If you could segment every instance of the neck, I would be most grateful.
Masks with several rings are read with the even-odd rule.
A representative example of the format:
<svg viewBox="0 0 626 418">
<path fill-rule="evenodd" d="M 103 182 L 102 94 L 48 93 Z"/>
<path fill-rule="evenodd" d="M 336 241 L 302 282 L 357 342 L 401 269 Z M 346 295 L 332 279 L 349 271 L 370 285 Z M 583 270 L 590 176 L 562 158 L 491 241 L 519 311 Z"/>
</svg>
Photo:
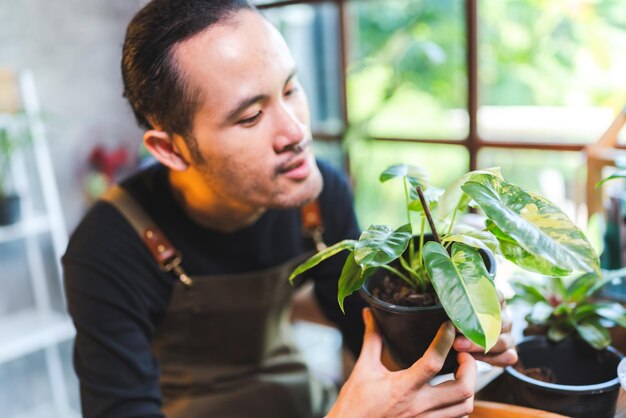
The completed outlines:
<svg viewBox="0 0 626 418">
<path fill-rule="evenodd" d="M 199 174 L 191 170 L 187 170 L 183 172 L 171 170 L 168 174 L 174 197 L 189 217 L 198 224 L 204 227 L 227 233 L 233 232 L 252 224 L 262 216 L 266 209 L 248 206 L 228 199 L 213 192 Z"/>
</svg>

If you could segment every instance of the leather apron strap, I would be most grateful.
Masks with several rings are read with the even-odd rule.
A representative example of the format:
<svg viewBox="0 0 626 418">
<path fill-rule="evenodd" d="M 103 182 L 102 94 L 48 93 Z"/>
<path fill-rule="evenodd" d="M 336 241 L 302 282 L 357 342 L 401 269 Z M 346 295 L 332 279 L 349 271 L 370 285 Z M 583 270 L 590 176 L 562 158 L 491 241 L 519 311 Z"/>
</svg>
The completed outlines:
<svg viewBox="0 0 626 418">
<path fill-rule="evenodd" d="M 174 273 L 181 282 L 187 287 L 193 287 L 193 281 L 185 272 L 182 266 L 182 254 L 172 245 L 153 220 L 131 195 L 118 185 L 114 185 L 107 192 L 102 195 L 101 199 L 110 203 L 125 217 L 141 238 L 162 270 Z M 318 199 L 301 207 L 301 219 L 303 235 L 311 238 L 318 252 L 323 250 L 327 247 L 323 240 L 324 227 Z"/>
<path fill-rule="evenodd" d="M 127 220 L 136 231 L 149 250 L 161 269 L 168 272 L 173 272 L 182 283 L 187 287 L 193 287 L 193 280 L 187 275 L 182 267 L 182 254 L 174 248 L 167 238 L 160 230 L 152 219 L 130 194 L 118 185 L 114 185 L 100 198 L 114 206 Z"/>
</svg>

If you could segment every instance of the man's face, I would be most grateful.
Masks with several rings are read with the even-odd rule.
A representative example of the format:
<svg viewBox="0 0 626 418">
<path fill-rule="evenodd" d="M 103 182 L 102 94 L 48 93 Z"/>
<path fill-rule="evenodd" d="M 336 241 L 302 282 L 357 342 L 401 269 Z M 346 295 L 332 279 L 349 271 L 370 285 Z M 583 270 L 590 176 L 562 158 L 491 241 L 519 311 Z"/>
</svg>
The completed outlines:
<svg viewBox="0 0 626 418">
<path fill-rule="evenodd" d="M 294 61 L 282 36 L 258 13 L 246 10 L 237 13 L 233 19 L 210 28 L 175 47 L 174 56 L 181 74 L 190 87 L 200 94 L 200 106 L 194 118 L 193 132 L 203 161 L 190 161 L 190 170 L 197 170 L 207 193 L 235 205 L 257 208 L 277 207 L 282 208 L 299 206 L 315 198 L 321 190 L 322 180 L 312 152 L 309 110 L 306 96 L 296 77 Z"/>
</svg>

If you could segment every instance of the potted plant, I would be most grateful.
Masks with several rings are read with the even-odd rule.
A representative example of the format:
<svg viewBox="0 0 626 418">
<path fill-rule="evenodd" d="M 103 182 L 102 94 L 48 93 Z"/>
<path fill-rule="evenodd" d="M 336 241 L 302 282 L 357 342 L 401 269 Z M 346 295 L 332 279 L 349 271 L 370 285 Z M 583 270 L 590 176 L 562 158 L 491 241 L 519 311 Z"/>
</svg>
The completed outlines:
<svg viewBox="0 0 626 418">
<path fill-rule="evenodd" d="M 494 268 L 489 252 L 493 252 L 528 270 L 560 276 L 576 271 L 599 272 L 598 257 L 584 235 L 559 208 L 545 199 L 504 180 L 497 168 L 473 171 L 463 175 L 443 190 L 430 186 L 425 172 L 419 168 L 405 165 L 393 165 L 379 176 L 382 183 L 399 177 L 404 188 L 405 199 L 402 204 L 407 217 L 407 223 L 394 229 L 386 225 L 370 225 L 357 240 L 344 240 L 316 254 L 295 269 L 291 276 L 291 280 L 328 258 L 344 250 L 350 251 L 338 281 L 338 301 L 343 310 L 343 298 L 364 287 L 362 293 L 369 301 L 387 347 L 395 361 L 405 367 L 421 356 L 423 351 L 404 352 L 401 347 L 414 347 L 420 341 L 427 346 L 440 324 L 448 317 L 466 337 L 487 351 L 496 343 L 501 329 L 500 306 L 497 292 L 487 267 Z M 483 211 L 486 219 L 483 230 L 463 230 L 455 229 L 460 214 L 472 203 Z M 409 299 L 424 299 L 413 295 L 430 295 L 430 306 L 415 306 L 409 301 L 385 301 L 382 286 L 390 283 Z M 432 321 L 428 331 L 418 329 L 417 325 Z M 388 279 L 374 273 L 380 269 L 387 273 Z M 432 239 L 427 238 L 426 223 L 430 225 Z M 427 316 L 430 320 L 415 319 L 413 315 Z"/>
<path fill-rule="evenodd" d="M 20 208 L 20 200 L 18 195 L 10 189 L 10 169 L 11 157 L 16 150 L 27 143 L 30 137 L 26 128 L 25 120 L 21 113 L 11 114 L 0 114 L 0 225 L 6 225 L 11 224 L 19 220 Z"/>
<path fill-rule="evenodd" d="M 526 279 L 512 282 L 515 293 L 513 300 L 530 304 L 532 308 L 526 319 L 529 325 L 524 334 L 536 335 L 525 339 L 517 345 L 520 361 L 517 365 L 505 368 L 511 382 L 514 403 L 524 406 L 538 407 L 569 416 L 592 417 L 614 417 L 620 385 L 617 375 L 617 367 L 623 355 L 609 345 L 611 341 L 609 327 L 617 326 L 626 327 L 626 311 L 621 304 L 599 300 L 595 298 L 603 286 L 626 275 L 626 269 L 603 271 L 601 276 L 596 273 L 582 274 L 567 284 L 560 277 L 550 277 L 548 282 L 533 283 Z"/>
</svg>

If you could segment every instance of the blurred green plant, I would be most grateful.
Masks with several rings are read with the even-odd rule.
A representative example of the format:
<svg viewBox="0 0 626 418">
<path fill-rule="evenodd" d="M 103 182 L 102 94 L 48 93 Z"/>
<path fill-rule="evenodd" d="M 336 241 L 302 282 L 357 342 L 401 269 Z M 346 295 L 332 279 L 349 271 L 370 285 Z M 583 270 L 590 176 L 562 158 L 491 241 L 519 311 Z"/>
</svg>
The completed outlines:
<svg viewBox="0 0 626 418">
<path fill-rule="evenodd" d="M 626 267 L 618 270 L 611 271 L 603 270 L 601 274 L 595 273 L 589 273 L 579 276 L 568 285 L 560 277 L 547 277 L 547 282 L 532 283 L 527 280 L 516 280 L 511 283 L 516 293 L 511 302 L 522 302 L 530 305 L 533 309 L 526 317 L 529 327 L 530 333 L 546 334 L 548 339 L 557 342 L 571 335 L 577 335 L 596 349 L 604 349 L 610 344 L 611 340 L 608 328 L 617 325 L 626 328 L 626 310 L 621 304 L 614 302 L 599 301 L 594 298 L 604 286 L 616 280 L 621 280 L 626 274 Z"/>
<path fill-rule="evenodd" d="M 7 184 L 9 180 L 11 159 L 15 152 L 17 150 L 30 142 L 30 133 L 28 129 L 25 113 L 18 113 L 10 114 L 0 114 L 0 199 L 8 195 L 8 188 Z"/>
</svg>

